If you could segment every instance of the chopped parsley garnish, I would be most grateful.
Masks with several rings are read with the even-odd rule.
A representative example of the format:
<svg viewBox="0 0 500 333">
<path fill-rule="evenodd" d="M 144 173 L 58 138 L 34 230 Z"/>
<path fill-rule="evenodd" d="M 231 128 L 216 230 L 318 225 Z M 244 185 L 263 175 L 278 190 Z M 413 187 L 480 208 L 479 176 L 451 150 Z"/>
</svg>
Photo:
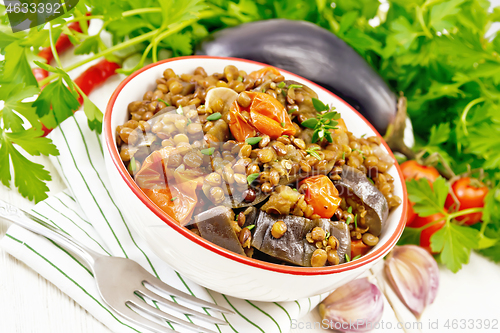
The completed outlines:
<svg viewBox="0 0 500 333">
<path fill-rule="evenodd" d="M 159 98 L 156 100 L 163 103 L 167 106 L 171 106 L 169 103 L 164 100 L 160 98 Z"/>
<path fill-rule="evenodd" d="M 254 145 L 258 143 L 262 140 L 262 137 L 250 137 L 245 140 L 245 143 L 250 145 Z"/>
<path fill-rule="evenodd" d="M 210 121 L 215 121 L 221 118 L 221 113 L 217 112 L 215 113 L 214 113 L 208 116 L 206 119 Z"/>
<path fill-rule="evenodd" d="M 252 174 L 251 174 L 247 176 L 247 180 L 248 184 L 250 184 L 254 181 L 259 177 L 260 173 L 254 173 Z"/>
<path fill-rule="evenodd" d="M 321 161 L 322 158 L 321 157 L 317 152 L 320 148 L 318 147 L 312 147 L 314 148 L 307 149 L 306 152 L 320 161 Z"/>
<path fill-rule="evenodd" d="M 213 147 L 209 148 L 203 149 L 201 151 L 202 154 L 210 156 L 214 153 L 215 148 Z"/>
</svg>

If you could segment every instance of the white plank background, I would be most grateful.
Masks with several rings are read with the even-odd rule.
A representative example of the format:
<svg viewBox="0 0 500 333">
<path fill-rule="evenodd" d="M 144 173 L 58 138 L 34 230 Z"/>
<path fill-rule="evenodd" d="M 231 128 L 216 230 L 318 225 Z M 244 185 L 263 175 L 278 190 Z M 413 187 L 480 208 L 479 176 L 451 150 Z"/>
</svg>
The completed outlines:
<svg viewBox="0 0 500 333">
<path fill-rule="evenodd" d="M 111 333 L 108 329 L 53 285 L 24 264 L 0 250 L 0 333 L 43 333 L 47 332 L 54 333 Z M 500 279 L 500 267 L 474 253 L 471 257 L 471 263 L 463 268 L 459 273 L 453 274 L 441 267 L 441 283 L 437 299 L 424 314 L 422 321 L 424 325 L 423 332 L 451 332 L 455 330 L 446 330 L 442 326 L 447 319 L 496 319 L 500 321 L 500 289 L 497 284 Z M 23 198 L 15 191 L 0 185 L 0 199 L 24 209 L 28 209 L 34 204 Z M 64 190 L 64 184 L 47 158 L 43 157 L 32 157 L 31 159 L 46 166 L 54 179 L 48 184 L 52 194 Z M 116 77 L 90 97 L 99 106 L 105 106 L 107 98 L 121 79 Z M 305 325 L 309 322 L 318 322 L 320 319 L 316 309 L 298 323 Z M 10 224 L 0 219 L 0 238 L 4 236 Z M 428 323 L 439 319 L 441 327 L 437 330 L 428 328 Z M 323 331 L 316 329 L 293 329 L 292 333 L 306 332 L 317 333 Z M 500 6 L 500 0 L 491 0 L 493 6 Z M 500 332 L 500 330 L 484 330 L 480 332 Z M 74 72 L 71 76 L 77 76 L 83 69 Z M 464 330 L 460 332 L 476 332 L 476 330 Z M 390 310 L 390 307 L 386 305 L 386 310 Z"/>
</svg>

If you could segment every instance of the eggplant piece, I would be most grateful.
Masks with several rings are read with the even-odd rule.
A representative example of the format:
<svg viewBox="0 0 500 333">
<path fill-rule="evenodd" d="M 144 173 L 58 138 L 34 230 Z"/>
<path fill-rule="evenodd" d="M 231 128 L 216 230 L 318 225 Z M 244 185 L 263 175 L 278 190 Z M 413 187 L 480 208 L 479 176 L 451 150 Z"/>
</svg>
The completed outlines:
<svg viewBox="0 0 500 333">
<path fill-rule="evenodd" d="M 196 223 L 201 236 L 205 239 L 213 243 L 238 254 L 246 255 L 232 226 L 233 216 L 232 210 L 230 208 L 223 206 L 217 206 L 199 214 L 195 218 L 195 223 Z"/>
<path fill-rule="evenodd" d="M 364 204 L 367 211 L 365 218 L 366 226 L 369 227 L 369 232 L 375 236 L 379 236 L 381 232 L 389 213 L 389 209 L 387 201 L 383 194 L 370 182 L 364 173 L 354 168 L 344 165 L 342 169 L 341 179 L 333 182 L 342 198 L 353 197 Z"/>
<path fill-rule="evenodd" d="M 306 218 L 289 215 L 279 215 L 269 214 L 261 211 L 255 222 L 255 229 L 252 236 L 251 246 L 264 253 L 278 259 L 300 266 L 310 266 L 310 255 L 309 259 L 305 256 L 306 252 L 305 247 L 310 245 L 305 238 L 306 234 L 312 229 L 313 221 Z M 283 221 L 287 226 L 287 230 L 281 238 L 277 239 L 272 236 L 271 231 L 273 224 L 277 221 Z"/>
<path fill-rule="evenodd" d="M 265 63 L 294 73 L 315 82 L 336 94 L 363 114 L 381 134 L 385 133 L 388 126 L 395 117 L 397 109 L 396 96 L 387 84 L 359 54 L 342 40 L 329 31 L 309 22 L 280 19 L 274 19 L 243 24 L 237 27 L 227 28 L 219 31 L 210 36 L 197 47 L 196 54 L 205 55 L 242 58 Z"/>
<path fill-rule="evenodd" d="M 339 247 L 337 250 L 341 263 L 345 262 L 345 253 L 350 254 L 351 240 L 349 230 L 347 224 L 338 221 L 334 222 L 327 219 L 312 220 L 302 217 L 290 215 L 279 215 L 269 214 L 260 210 L 258 217 L 254 220 L 246 220 L 245 226 L 255 224 L 255 228 L 252 237 L 251 245 L 256 249 L 274 258 L 288 262 L 299 266 L 310 267 L 312 253 L 317 249 L 315 245 L 309 243 L 306 239 L 307 233 L 311 232 L 313 228 L 319 226 L 339 240 Z M 287 230 L 281 238 L 277 239 L 272 236 L 271 231 L 273 224 L 277 221 L 283 221 L 287 226 Z"/>
<path fill-rule="evenodd" d="M 256 198 L 251 202 L 250 203 L 246 202 L 242 196 L 242 193 L 236 193 L 231 196 L 226 195 L 224 200 L 222 203 L 223 205 L 231 207 L 236 209 L 238 208 L 242 208 L 256 205 L 267 199 L 270 195 L 271 194 L 266 194 L 261 191 L 257 191 Z"/>
<path fill-rule="evenodd" d="M 297 103 L 290 105 L 285 97 L 285 100 L 288 111 L 293 108 L 298 110 L 289 114 L 293 115 L 297 115 L 302 114 L 307 118 L 316 117 L 318 112 L 314 107 L 312 100 L 312 98 L 319 98 L 316 92 L 305 84 L 292 80 L 285 80 L 285 88 L 287 92 L 287 96 L 291 96 L 289 97 Z M 304 98 L 302 102 L 295 101 L 295 93 L 300 93 Z M 291 85 L 301 86 L 301 88 L 293 88 L 293 94 L 290 92 L 289 87 Z"/>
</svg>

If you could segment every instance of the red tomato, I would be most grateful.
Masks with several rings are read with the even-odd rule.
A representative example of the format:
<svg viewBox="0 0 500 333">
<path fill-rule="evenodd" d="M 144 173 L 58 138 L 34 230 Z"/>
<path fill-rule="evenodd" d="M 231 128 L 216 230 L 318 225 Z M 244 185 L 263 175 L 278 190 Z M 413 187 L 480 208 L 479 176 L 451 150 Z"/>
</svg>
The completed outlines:
<svg viewBox="0 0 500 333">
<path fill-rule="evenodd" d="M 475 185 L 473 179 L 471 184 L 471 178 L 467 177 L 463 177 L 452 184 L 452 190 L 455 194 L 460 204 L 459 210 L 463 210 L 471 208 L 477 208 L 484 207 L 484 200 L 488 192 L 488 188 L 482 183 L 478 181 Z M 467 225 L 471 225 L 480 221 L 482 217 L 481 211 L 476 213 L 472 213 L 456 217 L 456 220 L 463 222 Z M 445 207 L 450 208 L 455 203 L 451 195 L 449 194 L 446 200 Z"/>
<path fill-rule="evenodd" d="M 254 136 L 259 132 L 263 134 L 269 135 L 272 139 L 276 139 L 282 135 L 294 135 L 296 131 L 288 114 L 285 107 L 276 99 L 269 94 L 258 92 L 246 92 L 252 101 L 248 107 L 244 108 L 236 101 L 231 105 L 229 117 L 229 125 L 231 132 L 237 141 L 241 142 L 250 137 Z M 246 120 L 242 113 L 245 111 L 248 112 L 250 117 Z"/>
<path fill-rule="evenodd" d="M 412 203 L 409 199 L 407 200 L 408 204 L 407 215 L 406 226 L 410 226 L 413 222 L 417 215 L 414 211 L 413 208 L 414 203 Z"/>
<path fill-rule="evenodd" d="M 417 180 L 423 178 L 427 179 L 431 185 L 439 176 L 439 172 L 433 167 L 424 166 L 420 164 L 414 160 L 408 160 L 400 165 L 401 170 L 403 174 L 405 180 L 415 179 Z M 409 226 L 414 220 L 417 215 L 416 214 L 413 209 L 413 203 L 408 199 L 408 203 L 407 218 L 406 225 Z"/>
<path fill-rule="evenodd" d="M 323 218 L 331 218 L 334 214 L 341 202 L 341 199 L 337 190 L 331 180 L 326 175 L 318 175 L 316 176 L 309 177 L 300 182 L 299 186 L 306 184 L 307 188 L 305 195 L 306 202 L 313 207 L 315 213 L 319 215 Z"/>
<path fill-rule="evenodd" d="M 430 240 L 431 236 L 439 230 L 446 224 L 445 215 L 441 213 L 439 213 L 424 217 L 416 216 L 411 226 L 413 228 L 419 228 L 438 220 L 443 219 L 437 223 L 422 230 L 420 237 L 420 246 L 427 250 L 431 254 L 433 253 L 430 246 Z"/>
<path fill-rule="evenodd" d="M 430 183 L 434 182 L 440 175 L 438 171 L 433 167 L 420 165 L 419 163 L 414 160 L 408 160 L 400 165 L 401 170 L 403 174 L 404 180 L 427 178 L 430 182 Z"/>
</svg>

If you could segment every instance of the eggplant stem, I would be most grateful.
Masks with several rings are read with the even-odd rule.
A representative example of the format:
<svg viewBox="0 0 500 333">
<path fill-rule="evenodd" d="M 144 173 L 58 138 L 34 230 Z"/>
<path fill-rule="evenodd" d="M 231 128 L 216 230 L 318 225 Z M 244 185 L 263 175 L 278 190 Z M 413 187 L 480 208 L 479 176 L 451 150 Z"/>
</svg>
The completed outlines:
<svg viewBox="0 0 500 333">
<path fill-rule="evenodd" d="M 390 126 L 385 137 L 385 140 L 391 149 L 391 150 L 399 152 L 406 156 L 409 159 L 415 159 L 415 152 L 404 143 L 404 134 L 406 126 L 407 112 L 407 100 L 402 93 L 398 100 L 396 117 L 393 122 Z"/>
</svg>

